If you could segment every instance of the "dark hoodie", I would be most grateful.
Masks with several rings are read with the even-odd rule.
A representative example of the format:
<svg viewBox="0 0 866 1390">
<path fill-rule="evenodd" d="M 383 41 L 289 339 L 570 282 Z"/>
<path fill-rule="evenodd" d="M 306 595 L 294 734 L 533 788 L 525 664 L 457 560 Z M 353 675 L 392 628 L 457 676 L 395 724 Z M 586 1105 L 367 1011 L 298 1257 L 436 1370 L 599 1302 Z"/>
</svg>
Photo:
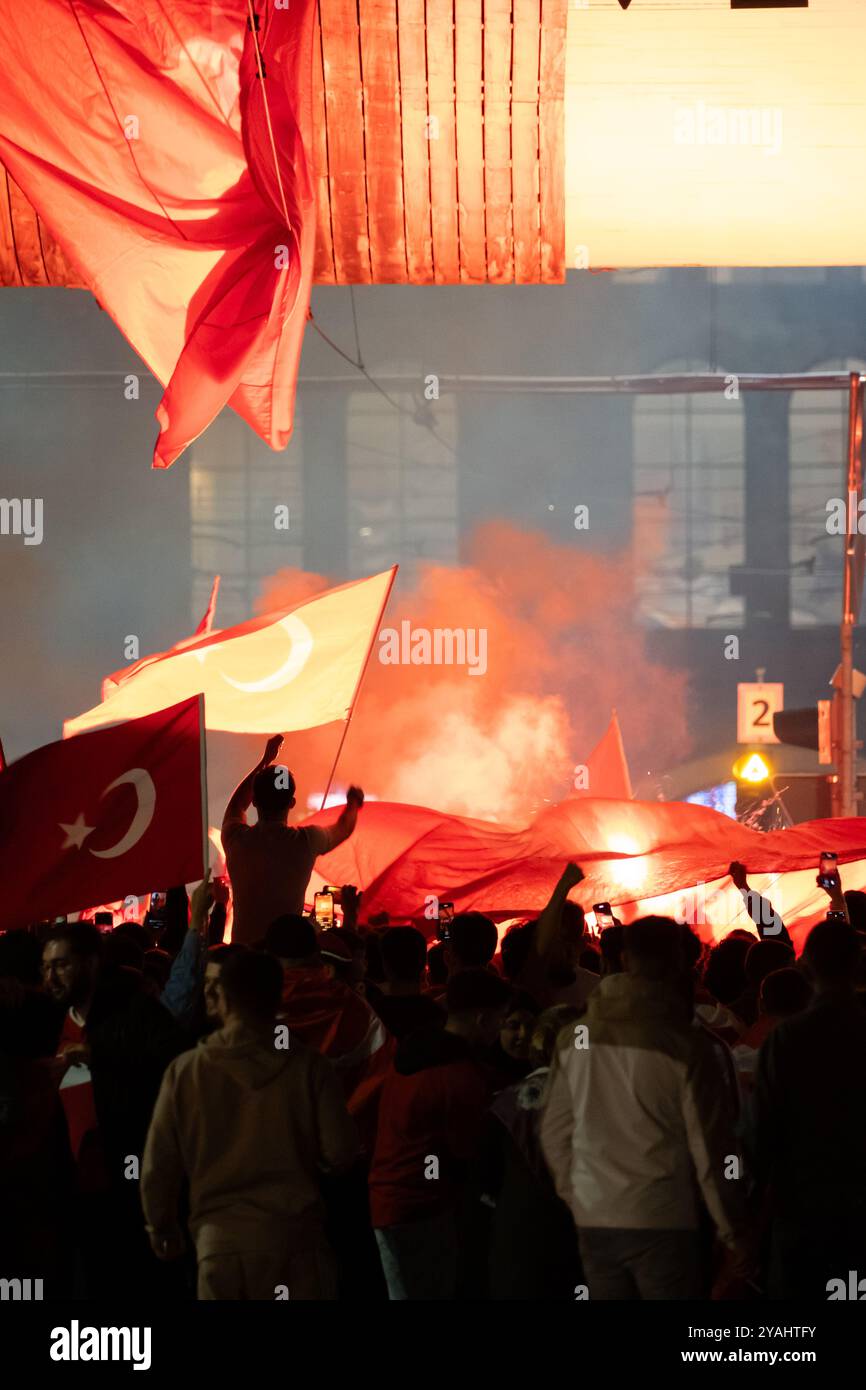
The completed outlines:
<svg viewBox="0 0 866 1390">
<path fill-rule="evenodd" d="M 468 1162 L 476 1155 L 486 1112 L 493 1093 L 493 1075 L 478 1061 L 464 1039 L 440 1027 L 417 1030 L 399 1042 L 393 1068 L 386 1079 L 380 1106 L 378 1131 L 369 1180 L 372 1224 L 380 1228 L 433 1215 L 455 1203 Z"/>
<path fill-rule="evenodd" d="M 346 1109 L 340 1084 L 329 1062 L 291 1037 L 288 1050 L 275 1050 L 272 1035 L 262 1036 L 238 1025 L 215 1032 L 194 1050 L 181 1055 L 168 1067 L 154 1112 L 142 1166 L 141 1191 L 146 1220 L 153 1230 L 166 1236 L 177 1229 L 178 1200 L 184 1175 L 190 1183 L 190 1228 L 199 1255 L 249 1251 L 291 1242 L 296 1249 L 319 1238 L 323 1219 L 318 1183 L 322 1172 L 346 1169 L 357 1155 L 357 1136 Z"/>
</svg>

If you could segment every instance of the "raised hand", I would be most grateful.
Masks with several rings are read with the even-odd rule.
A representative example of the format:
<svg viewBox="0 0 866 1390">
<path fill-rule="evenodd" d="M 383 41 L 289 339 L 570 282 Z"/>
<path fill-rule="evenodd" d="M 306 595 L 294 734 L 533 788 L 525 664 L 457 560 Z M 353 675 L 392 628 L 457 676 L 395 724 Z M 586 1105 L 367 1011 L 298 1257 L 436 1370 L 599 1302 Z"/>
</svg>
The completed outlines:
<svg viewBox="0 0 866 1390">
<path fill-rule="evenodd" d="M 729 866 L 728 872 L 735 886 L 739 889 L 744 891 L 748 889 L 747 876 L 747 869 L 740 861 L 733 861 Z"/>
<path fill-rule="evenodd" d="M 205 876 L 193 891 L 191 898 L 190 925 L 190 930 L 201 930 L 206 919 L 208 911 L 213 901 L 213 892 L 210 881 L 211 875 L 211 870 L 209 866 Z"/>
<path fill-rule="evenodd" d="M 581 868 L 576 863 L 569 863 L 563 872 L 561 880 L 569 890 L 583 881 L 585 876 Z"/>
<path fill-rule="evenodd" d="M 227 907 L 230 899 L 230 884 L 227 877 L 215 877 L 211 885 L 211 888 L 214 901 L 222 906 Z"/>
<path fill-rule="evenodd" d="M 343 885 L 341 889 L 341 905 L 343 909 L 343 925 L 352 928 L 356 926 L 359 913 L 362 894 L 355 885 Z"/>
<path fill-rule="evenodd" d="M 279 753 L 283 743 L 283 736 L 279 734 L 275 734 L 270 737 L 267 742 L 261 764 L 262 769 L 269 766 L 273 763 Z"/>
</svg>

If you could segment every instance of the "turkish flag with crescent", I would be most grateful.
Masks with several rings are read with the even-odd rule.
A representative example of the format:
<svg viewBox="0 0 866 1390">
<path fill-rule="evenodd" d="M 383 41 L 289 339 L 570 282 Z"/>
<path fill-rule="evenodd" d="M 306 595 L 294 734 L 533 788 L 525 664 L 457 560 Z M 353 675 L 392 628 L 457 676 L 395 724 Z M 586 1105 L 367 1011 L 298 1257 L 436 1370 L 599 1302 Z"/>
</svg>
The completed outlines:
<svg viewBox="0 0 866 1390">
<path fill-rule="evenodd" d="M 390 570 L 322 592 L 304 603 L 183 642 L 167 652 L 145 657 L 103 682 L 103 703 L 64 723 L 64 736 L 149 713 L 198 692 L 205 694 L 207 729 L 239 733 L 287 733 L 347 719 L 365 668 L 396 573 L 396 565 Z"/>
<path fill-rule="evenodd" d="M 5 929 L 77 911 L 89 906 L 197 880 L 204 874 L 204 845 L 207 826 L 202 699 L 195 697 L 141 719 L 44 746 L 11 764 L 0 775 L 0 928 Z"/>
</svg>

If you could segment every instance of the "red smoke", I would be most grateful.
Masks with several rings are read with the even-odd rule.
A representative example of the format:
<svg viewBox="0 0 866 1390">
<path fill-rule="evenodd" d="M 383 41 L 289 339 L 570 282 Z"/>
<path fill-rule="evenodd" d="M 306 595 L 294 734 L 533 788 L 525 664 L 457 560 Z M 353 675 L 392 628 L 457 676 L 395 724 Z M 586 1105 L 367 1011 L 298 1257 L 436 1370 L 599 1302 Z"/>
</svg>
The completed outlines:
<svg viewBox="0 0 866 1390">
<path fill-rule="evenodd" d="M 486 629 L 487 673 L 473 677 L 464 666 L 383 665 L 376 642 L 334 782 L 340 788 L 355 780 L 379 798 L 409 802 L 474 816 L 523 823 L 547 801 L 558 801 L 571 790 L 574 766 L 586 759 L 616 706 L 637 795 L 649 782 L 646 772 L 662 773 L 675 752 L 681 758 L 686 736 L 686 676 L 650 662 L 644 632 L 633 618 L 634 561 L 630 555 L 588 554 L 500 521 L 482 526 L 471 539 L 469 564 L 453 567 L 426 565 L 414 589 L 402 586 L 399 574 L 382 627 L 398 630 L 404 618 L 416 629 Z M 342 730 L 336 726 L 287 737 L 282 756 L 295 770 L 301 810 L 309 793 L 323 790 Z M 265 582 L 256 608 L 263 613 L 298 601 L 329 584 L 328 578 L 286 569 Z"/>
</svg>

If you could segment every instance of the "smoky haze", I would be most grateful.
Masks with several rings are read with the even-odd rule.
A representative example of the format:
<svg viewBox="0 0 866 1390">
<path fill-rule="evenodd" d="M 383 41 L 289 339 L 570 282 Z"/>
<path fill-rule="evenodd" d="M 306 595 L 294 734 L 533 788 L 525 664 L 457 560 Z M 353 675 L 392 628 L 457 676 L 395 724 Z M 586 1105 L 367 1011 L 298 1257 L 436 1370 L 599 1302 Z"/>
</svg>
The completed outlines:
<svg viewBox="0 0 866 1390">
<path fill-rule="evenodd" d="M 574 766 L 586 759 L 616 706 L 634 775 L 647 763 L 659 768 L 685 743 L 686 731 L 686 676 L 652 662 L 633 616 L 633 569 L 629 555 L 594 557 L 503 521 L 477 527 L 466 544 L 469 563 L 452 566 L 424 565 L 415 584 L 396 584 L 368 669 L 337 771 L 337 786 L 355 780 L 381 799 L 410 802 L 470 816 L 519 822 L 572 789 Z M 299 771 L 299 797 L 324 787 L 339 737 L 340 728 L 331 727 L 287 737 L 281 757 Z M 460 631 L 467 636 L 466 665 L 394 663 L 388 660 L 388 632 L 393 631 L 403 657 L 412 655 L 403 640 L 403 624 L 412 632 Z M 292 604 L 310 595 L 310 575 L 284 570 L 265 583 L 256 608 L 264 612 Z M 486 670 L 477 660 L 480 635 L 486 644 Z M 479 674 L 469 674 L 473 658 Z"/>
<path fill-rule="evenodd" d="M 487 631 L 487 669 L 483 678 L 452 667 L 383 665 L 374 654 L 335 782 L 359 780 L 374 794 L 518 820 L 566 791 L 617 707 L 636 793 L 653 797 L 673 763 L 726 749 L 725 776 L 736 725 L 736 683 L 764 669 L 768 680 L 784 681 L 786 705 L 806 704 L 823 695 L 837 660 L 840 544 L 825 534 L 824 502 L 840 487 L 845 402 L 827 399 L 795 412 L 786 396 L 699 404 L 687 415 L 682 399 L 656 402 L 539 392 L 487 394 L 458 389 L 461 375 L 551 377 L 678 370 L 805 371 L 854 360 L 862 345 L 866 284 L 859 271 L 737 272 L 724 282 L 701 270 L 568 277 L 566 285 L 317 288 L 312 299 L 315 318 L 339 346 L 355 354 L 355 321 L 366 366 L 391 397 L 388 401 L 310 329 L 302 359 L 297 436 L 283 454 L 272 453 L 227 411 L 172 469 L 155 475 L 149 467 L 160 390 L 108 317 L 83 291 L 5 289 L 0 297 L 0 496 L 44 499 L 42 545 L 0 535 L 0 736 L 11 759 L 59 736 L 63 720 L 95 704 L 104 675 L 123 666 L 130 634 L 145 653 L 164 650 L 194 630 L 215 572 L 222 574 L 217 626 L 400 562 L 386 624 Z M 260 753 L 260 741 L 215 734 L 209 739 L 212 818 L 217 819 L 230 786 Z M 341 730 L 334 725 L 286 743 L 303 796 L 323 789 Z M 635 616 L 633 594 L 652 568 L 651 609 Z M 728 568 L 743 568 L 748 600 L 735 599 Z M 742 643 L 738 662 L 723 659 L 725 635 L 734 632 Z M 291 509 L 291 530 L 274 532 L 275 505 Z M 589 529 L 574 529 L 575 505 L 588 508 Z M 743 538 L 750 520 L 755 534 L 750 559 Z M 682 597 L 691 585 L 694 623 Z M 788 587 L 798 626 L 788 623 Z"/>
</svg>

